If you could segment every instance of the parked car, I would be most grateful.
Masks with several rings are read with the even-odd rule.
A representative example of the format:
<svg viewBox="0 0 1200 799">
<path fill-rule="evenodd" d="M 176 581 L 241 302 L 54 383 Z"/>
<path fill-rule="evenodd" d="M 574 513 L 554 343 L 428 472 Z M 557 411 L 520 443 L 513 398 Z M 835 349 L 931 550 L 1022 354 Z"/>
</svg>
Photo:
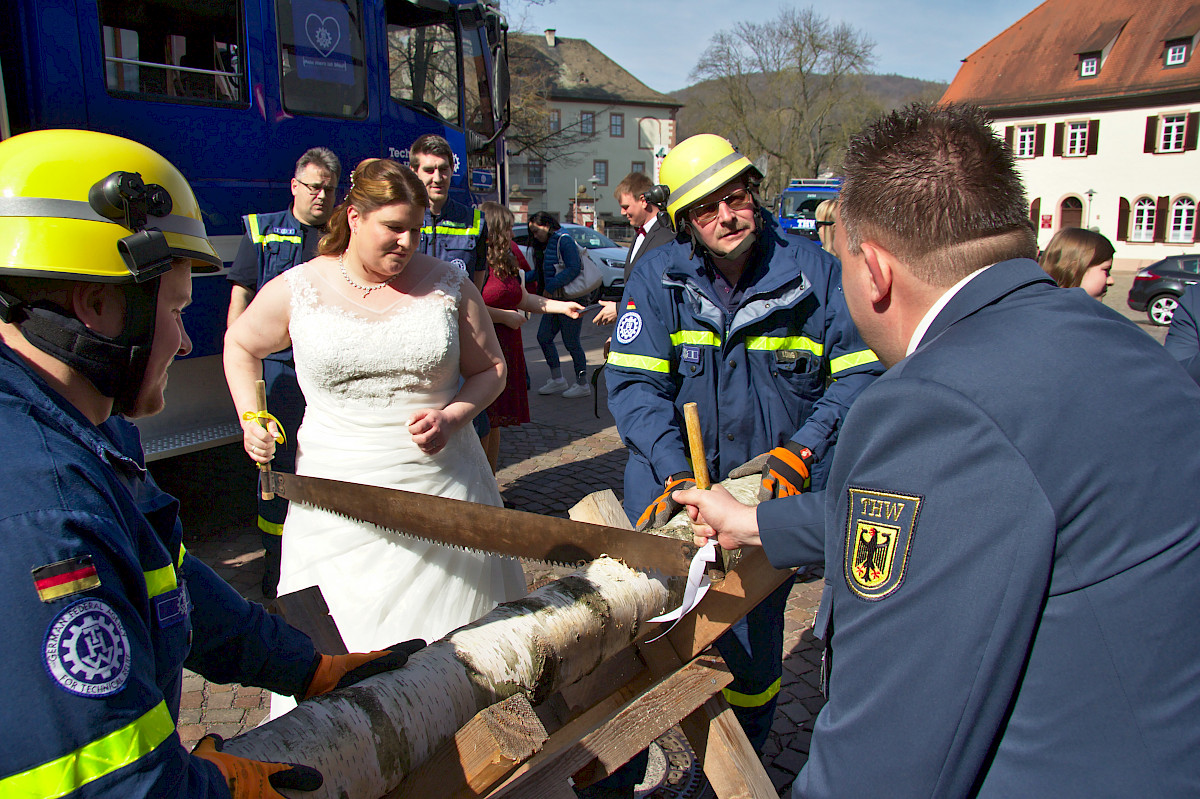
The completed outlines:
<svg viewBox="0 0 1200 799">
<path fill-rule="evenodd" d="M 1177 301 L 1187 287 L 1200 281 L 1200 254 L 1181 254 L 1168 257 L 1141 270 L 1136 274 L 1127 299 L 1128 306 L 1135 311 L 1145 311 L 1153 324 L 1163 326 L 1170 325 L 1177 305 Z"/>
<path fill-rule="evenodd" d="M 628 248 L 620 246 L 602 234 L 591 228 L 575 224 L 565 223 L 560 226 L 578 245 L 588 250 L 590 255 L 602 272 L 603 282 L 598 296 L 587 298 L 593 301 L 598 298 L 619 299 L 623 291 L 624 283 L 624 266 Z M 522 247 L 527 259 L 532 266 L 534 262 L 529 245 L 529 236 L 527 224 L 522 223 L 513 225 L 514 241 Z"/>
</svg>

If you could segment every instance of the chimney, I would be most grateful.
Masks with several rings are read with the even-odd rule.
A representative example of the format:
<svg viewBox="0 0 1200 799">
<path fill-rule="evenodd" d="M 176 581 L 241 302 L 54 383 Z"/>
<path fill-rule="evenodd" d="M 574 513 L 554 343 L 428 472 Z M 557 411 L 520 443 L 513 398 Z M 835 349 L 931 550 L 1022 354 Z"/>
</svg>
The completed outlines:
<svg viewBox="0 0 1200 799">
<path fill-rule="evenodd" d="M 556 44 L 556 29 L 546 29 L 544 32 L 547 45 L 553 48 Z"/>
</svg>

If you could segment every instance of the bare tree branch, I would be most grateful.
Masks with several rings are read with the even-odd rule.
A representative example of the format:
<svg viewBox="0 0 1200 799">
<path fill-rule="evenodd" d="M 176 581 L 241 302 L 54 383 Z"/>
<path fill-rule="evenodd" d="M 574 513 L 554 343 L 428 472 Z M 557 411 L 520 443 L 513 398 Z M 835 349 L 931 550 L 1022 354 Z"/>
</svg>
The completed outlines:
<svg viewBox="0 0 1200 799">
<path fill-rule="evenodd" d="M 784 8 L 775 19 L 762 23 L 744 21 L 714 35 L 692 71 L 693 80 L 709 81 L 710 91 L 696 100 L 703 128 L 733 140 L 752 161 L 766 154 L 770 165 L 766 188 L 769 193 L 780 190 L 791 177 L 814 177 L 839 165 L 844 142 L 878 106 L 864 91 L 862 77 L 873 62 L 874 42 L 863 33 L 845 24 L 834 25 L 811 8 Z"/>
</svg>

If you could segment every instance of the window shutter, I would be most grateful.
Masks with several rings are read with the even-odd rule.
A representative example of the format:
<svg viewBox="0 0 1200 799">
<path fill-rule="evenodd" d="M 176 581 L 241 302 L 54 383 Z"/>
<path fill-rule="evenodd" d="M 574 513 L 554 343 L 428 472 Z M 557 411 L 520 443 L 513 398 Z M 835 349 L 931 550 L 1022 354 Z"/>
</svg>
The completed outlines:
<svg viewBox="0 0 1200 799">
<path fill-rule="evenodd" d="M 1153 240 L 1156 242 L 1165 242 L 1168 218 L 1169 197 L 1163 196 L 1157 197 L 1157 205 L 1155 214 L 1154 231 Z"/>
<path fill-rule="evenodd" d="M 1011 149 L 1013 148 L 1014 138 L 1014 126 L 1005 126 L 1004 140 L 1006 145 Z"/>
<path fill-rule="evenodd" d="M 1040 198 L 1037 198 L 1032 201 L 1030 208 L 1030 221 L 1035 225 L 1035 235 L 1039 226 L 1040 208 Z"/>
<path fill-rule="evenodd" d="M 1117 230 L 1117 241 L 1128 241 L 1128 232 L 1130 213 L 1130 201 L 1122 196 L 1119 200 L 1119 204 Z"/>
<path fill-rule="evenodd" d="M 1046 124 L 1037 124 L 1035 130 L 1035 157 L 1040 157 L 1044 156 L 1045 144 L 1045 136 Z"/>
<path fill-rule="evenodd" d="M 1055 123 L 1054 133 L 1053 150 L 1053 156 L 1059 157 L 1063 156 L 1063 151 L 1065 123 Z"/>
<path fill-rule="evenodd" d="M 1200 129 L 1200 112 L 1192 112 L 1187 115 L 1186 122 L 1184 147 L 1185 151 L 1197 150 L 1198 127 Z"/>
<path fill-rule="evenodd" d="M 1088 126 L 1087 155 L 1096 155 L 1098 150 L 1099 119 L 1090 120 Z"/>
<path fill-rule="evenodd" d="M 1146 125 L 1144 143 L 1144 153 L 1155 153 L 1157 150 L 1158 116 L 1149 116 L 1146 121 Z"/>
</svg>

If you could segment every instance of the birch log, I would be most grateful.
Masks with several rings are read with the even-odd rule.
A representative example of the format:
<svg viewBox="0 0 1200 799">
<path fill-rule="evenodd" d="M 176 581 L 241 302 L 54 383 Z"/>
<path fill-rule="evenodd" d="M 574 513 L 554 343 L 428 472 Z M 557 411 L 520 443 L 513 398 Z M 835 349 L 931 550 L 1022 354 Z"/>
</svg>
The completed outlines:
<svg viewBox="0 0 1200 799">
<path fill-rule="evenodd" d="M 259 760 L 303 763 L 321 770 L 326 782 L 318 792 L 286 794 L 307 799 L 378 799 L 396 786 L 479 711 L 523 691 L 534 705 L 587 675 L 607 659 L 629 646 L 649 619 L 678 604 L 683 585 L 649 577 L 610 558 L 601 558 L 517 601 L 506 604 L 415 654 L 403 669 L 373 677 L 349 688 L 303 702 L 286 715 L 228 741 L 223 749 L 232 755 Z M 740 498 L 747 494 L 752 499 L 759 480 L 755 477 L 725 483 Z M 665 532 L 675 538 L 691 537 L 686 514 L 679 514 Z M 752 482 L 754 487 L 745 491 L 729 484 Z"/>
</svg>

